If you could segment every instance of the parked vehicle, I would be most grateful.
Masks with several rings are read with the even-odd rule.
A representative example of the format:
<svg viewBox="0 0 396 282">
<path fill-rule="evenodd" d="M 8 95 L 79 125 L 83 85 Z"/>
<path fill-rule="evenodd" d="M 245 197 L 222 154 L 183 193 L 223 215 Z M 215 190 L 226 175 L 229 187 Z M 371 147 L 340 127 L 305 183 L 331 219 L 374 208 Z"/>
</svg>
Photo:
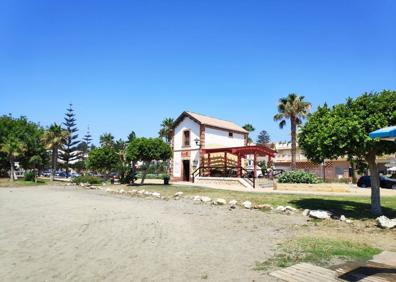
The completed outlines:
<svg viewBox="0 0 396 282">
<path fill-rule="evenodd" d="M 51 171 L 43 171 L 41 174 L 41 176 L 46 177 L 50 177 L 51 175 Z"/>
<path fill-rule="evenodd" d="M 387 177 L 382 176 L 378 176 L 380 177 L 380 186 L 381 188 L 396 189 L 396 179 L 392 179 Z M 371 177 L 369 176 L 364 176 L 360 177 L 357 183 L 357 186 L 363 188 L 371 187 Z"/>
<path fill-rule="evenodd" d="M 57 177 L 64 178 L 66 178 L 67 174 L 66 176 L 66 172 L 60 171 L 62 172 L 58 172 L 54 175 Z"/>
</svg>

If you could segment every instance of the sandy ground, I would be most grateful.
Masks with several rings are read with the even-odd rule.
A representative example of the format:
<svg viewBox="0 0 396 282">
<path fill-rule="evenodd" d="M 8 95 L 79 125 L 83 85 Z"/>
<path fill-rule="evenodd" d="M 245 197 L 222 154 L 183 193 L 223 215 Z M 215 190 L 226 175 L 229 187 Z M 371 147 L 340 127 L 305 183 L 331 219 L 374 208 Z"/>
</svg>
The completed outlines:
<svg viewBox="0 0 396 282">
<path fill-rule="evenodd" d="M 58 186 L 60 187 L 0 188 L 0 281 L 202 281 L 273 281 L 273 279 L 253 270 L 256 261 L 262 261 L 272 256 L 277 244 L 296 232 L 296 227 L 307 221 L 301 216 L 291 216 L 265 213 L 240 209 L 231 211 L 224 207 L 213 207 L 202 205 L 194 205 L 190 200 L 170 201 L 133 198 L 113 195 L 100 191 Z"/>
</svg>

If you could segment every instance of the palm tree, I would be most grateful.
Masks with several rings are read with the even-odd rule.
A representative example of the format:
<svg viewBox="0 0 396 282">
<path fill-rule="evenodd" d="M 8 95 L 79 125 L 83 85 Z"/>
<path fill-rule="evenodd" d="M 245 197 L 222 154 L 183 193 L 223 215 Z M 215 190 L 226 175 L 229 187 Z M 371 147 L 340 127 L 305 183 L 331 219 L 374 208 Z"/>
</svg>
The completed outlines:
<svg viewBox="0 0 396 282">
<path fill-rule="evenodd" d="M 173 137 L 173 129 L 174 119 L 172 118 L 166 118 L 162 121 L 161 126 L 161 128 L 159 132 L 159 136 L 160 138 L 164 138 L 167 143 L 170 144 Z"/>
<path fill-rule="evenodd" d="M 249 136 L 251 132 L 255 131 L 255 129 L 252 124 L 246 124 L 242 127 L 247 131 L 248 131 L 248 136 L 247 140 L 248 144 L 254 143 L 253 142 L 253 140 L 249 137 L 251 136 Z"/>
<path fill-rule="evenodd" d="M 46 150 L 52 150 L 51 173 L 51 181 L 55 180 L 54 179 L 56 168 L 58 156 L 58 150 L 63 147 L 69 135 L 68 131 L 62 129 L 60 125 L 53 123 L 49 128 L 44 134 L 42 138 L 42 141 L 45 146 Z"/>
<path fill-rule="evenodd" d="M 10 165 L 10 181 L 12 181 L 16 180 L 15 177 L 14 166 L 15 168 L 15 160 L 27 150 L 27 147 L 25 143 L 24 143 L 19 139 L 13 136 L 9 136 L 0 146 L 0 151 L 6 154 Z"/>
<path fill-rule="evenodd" d="M 281 129 L 285 126 L 288 120 L 290 121 L 291 131 L 291 141 L 292 145 L 291 152 L 292 156 L 291 167 L 293 171 L 296 167 L 296 148 L 297 128 L 302 122 L 304 118 L 308 115 L 311 108 L 311 103 L 304 101 L 304 96 L 299 96 L 295 93 L 291 93 L 286 97 L 280 99 L 278 105 L 278 113 L 274 117 L 274 121 L 280 121 L 279 126 Z"/>
</svg>

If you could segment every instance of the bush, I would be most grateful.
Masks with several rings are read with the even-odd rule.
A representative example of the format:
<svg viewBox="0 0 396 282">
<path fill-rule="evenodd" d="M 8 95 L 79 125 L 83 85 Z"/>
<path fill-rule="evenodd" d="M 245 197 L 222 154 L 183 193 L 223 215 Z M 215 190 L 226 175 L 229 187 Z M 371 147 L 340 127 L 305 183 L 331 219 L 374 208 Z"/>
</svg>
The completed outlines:
<svg viewBox="0 0 396 282">
<path fill-rule="evenodd" d="M 319 178 L 315 175 L 311 173 L 303 171 L 289 171 L 284 173 L 278 178 L 278 182 L 281 183 L 301 183 L 312 184 L 316 184 L 321 182 Z"/>
<path fill-rule="evenodd" d="M 100 184 L 104 181 L 101 178 L 93 176 L 88 175 L 84 175 L 82 176 L 76 177 L 72 179 L 72 183 L 78 184 L 83 183 L 87 183 L 93 185 Z"/>
<path fill-rule="evenodd" d="M 35 180 L 35 176 L 34 172 L 30 171 L 26 172 L 25 172 L 24 176 L 24 180 L 26 181 L 30 181 L 34 182 Z"/>
</svg>

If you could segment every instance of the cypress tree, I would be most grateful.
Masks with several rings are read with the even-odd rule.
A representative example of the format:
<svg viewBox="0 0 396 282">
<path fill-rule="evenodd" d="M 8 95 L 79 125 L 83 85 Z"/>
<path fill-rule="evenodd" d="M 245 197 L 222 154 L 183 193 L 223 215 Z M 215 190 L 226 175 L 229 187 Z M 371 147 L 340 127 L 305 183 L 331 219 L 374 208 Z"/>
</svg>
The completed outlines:
<svg viewBox="0 0 396 282">
<path fill-rule="evenodd" d="M 74 111 L 72 108 L 72 104 L 69 104 L 69 108 L 68 108 L 64 119 L 66 121 L 62 124 L 65 126 L 65 130 L 69 131 L 69 136 L 66 141 L 63 151 L 60 155 L 60 158 L 64 163 L 66 171 L 66 176 L 69 177 L 69 171 L 70 165 L 81 158 L 81 154 L 77 152 L 77 148 L 80 142 L 78 139 L 78 134 L 75 133 L 79 130 L 76 126 L 76 120 Z"/>
<path fill-rule="evenodd" d="M 84 143 L 85 142 L 86 146 L 87 150 L 86 148 L 86 153 L 90 151 L 91 148 L 92 136 L 90 133 L 90 131 L 89 126 L 87 130 L 87 131 L 84 137 L 83 138 Z"/>
</svg>

